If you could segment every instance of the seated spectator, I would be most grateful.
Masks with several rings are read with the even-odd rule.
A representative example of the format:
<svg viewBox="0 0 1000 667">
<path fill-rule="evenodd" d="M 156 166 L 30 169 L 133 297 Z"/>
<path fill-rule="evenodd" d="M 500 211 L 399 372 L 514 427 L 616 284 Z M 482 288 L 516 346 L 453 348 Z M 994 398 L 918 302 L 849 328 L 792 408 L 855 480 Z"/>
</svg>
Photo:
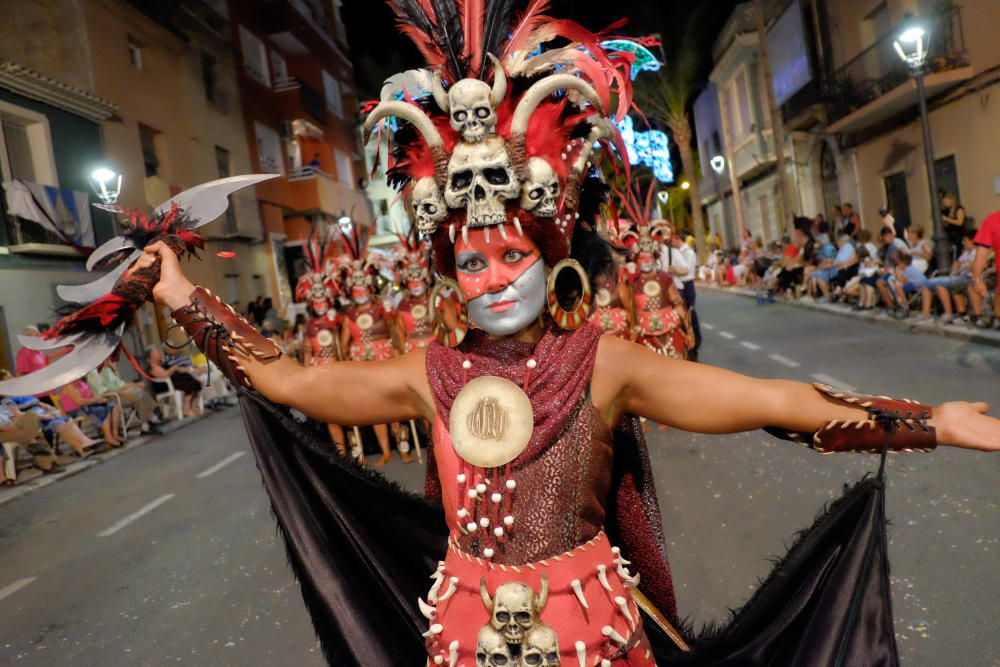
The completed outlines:
<svg viewBox="0 0 1000 667">
<path fill-rule="evenodd" d="M 32 412 L 24 413 L 12 401 L 4 400 L 0 405 L 0 442 L 21 444 L 31 454 L 37 467 L 45 474 L 64 472 L 64 468 L 59 464 L 55 455 L 44 438 L 39 416 Z M 5 458 L 2 484 L 9 486 L 18 484 L 15 460 Z M 5 457 L 7 452 L 0 448 Z"/>
<path fill-rule="evenodd" d="M 25 347 L 21 347 L 16 356 L 15 371 L 18 376 L 26 375 L 46 367 L 49 363 L 48 358 L 44 352 L 39 350 L 35 350 Z M 34 337 L 39 336 L 40 332 L 38 328 L 34 326 L 27 326 L 22 330 L 21 335 L 25 336 Z M 51 391 L 43 394 L 39 394 L 38 397 L 45 402 L 52 402 L 50 397 Z"/>
<path fill-rule="evenodd" d="M 814 243 L 809 230 L 808 219 L 801 218 L 796 221 L 796 225 L 793 234 L 794 241 L 788 244 L 783 253 L 782 262 L 782 270 L 778 277 L 777 287 L 779 292 L 785 295 L 795 296 L 795 291 L 802 283 L 807 260 L 813 253 Z"/>
<path fill-rule="evenodd" d="M 842 207 L 843 217 L 843 226 L 841 231 L 849 236 L 853 239 L 856 238 L 862 228 L 860 216 L 854 211 L 851 203 L 845 202 Z"/>
<path fill-rule="evenodd" d="M 879 254 L 881 266 L 880 271 L 873 284 L 882 300 L 888 314 L 895 314 L 898 308 L 896 294 L 890 286 L 896 274 L 896 267 L 901 257 L 909 255 L 909 249 L 904 241 L 895 236 L 894 229 L 889 226 L 884 226 L 879 233 L 882 244 Z"/>
<path fill-rule="evenodd" d="M 926 275 L 929 267 L 934 257 L 934 246 L 933 242 L 925 238 L 925 231 L 923 227 L 911 228 L 906 229 L 907 237 L 910 247 L 910 252 L 913 257 L 913 265 Z"/>
<path fill-rule="evenodd" d="M 192 372 L 194 367 L 189 361 L 187 365 L 175 355 L 167 357 L 159 346 L 153 345 L 148 348 L 148 356 L 149 374 L 154 380 L 154 393 L 162 393 L 168 390 L 165 382 L 156 382 L 156 378 L 169 378 L 175 390 L 184 393 L 183 406 L 183 416 L 196 416 L 201 414 L 195 401 L 202 389 L 202 385 Z"/>
<path fill-rule="evenodd" d="M 972 269 L 972 277 L 968 293 L 975 318 L 974 322 L 977 327 L 984 328 L 991 326 L 1000 329 L 1000 290 L 996 284 L 996 267 L 989 269 L 989 256 L 992 251 L 995 263 L 1000 255 L 1000 211 L 995 211 L 984 219 L 974 238 L 976 253 Z M 983 312 L 983 302 L 989 298 L 990 278 L 994 292 L 993 315 L 993 323 Z"/>
<path fill-rule="evenodd" d="M 825 257 L 810 277 L 809 293 L 813 296 L 818 289 L 824 298 L 829 299 L 831 290 L 831 281 L 842 272 L 857 263 L 856 252 L 848 234 L 841 234 L 838 238 L 837 243 L 838 249 L 835 256 L 831 258 Z"/>
<path fill-rule="evenodd" d="M 60 391 L 62 407 L 68 416 L 75 418 L 81 415 L 87 415 L 99 423 L 102 435 L 106 443 L 113 448 L 121 447 L 123 443 L 120 432 L 120 411 L 117 405 L 109 403 L 105 399 L 94 396 L 85 380 L 78 379 L 63 386 Z"/>
<path fill-rule="evenodd" d="M 939 321 L 944 324 L 950 323 L 957 317 L 967 317 L 967 302 L 964 293 L 971 282 L 972 270 L 976 249 L 973 239 L 976 233 L 976 229 L 965 229 L 963 233 L 961 253 L 953 264 L 948 275 L 929 278 L 922 292 L 922 317 L 929 320 L 935 294 L 940 301 L 944 312 Z"/>
<path fill-rule="evenodd" d="M 78 424 L 52 405 L 41 402 L 38 398 L 31 396 L 12 396 L 7 398 L 21 413 L 32 412 L 39 416 L 44 435 L 50 443 L 54 442 L 54 437 L 58 436 L 64 442 L 82 459 L 88 456 L 93 452 L 84 451 L 98 443 L 86 436 L 80 429 Z M 12 377 L 6 370 L 0 370 L 0 380 L 7 380 Z"/>
<path fill-rule="evenodd" d="M 848 299 L 857 297 L 858 301 L 854 308 L 856 310 L 870 310 L 875 307 L 876 291 L 875 285 L 880 269 L 880 262 L 876 256 L 869 254 L 867 247 L 863 245 L 857 249 L 858 268 L 857 275 L 852 278 L 845 284 L 843 292 Z"/>
<path fill-rule="evenodd" d="M 894 290 L 893 294 L 897 306 L 896 317 L 902 319 L 909 315 L 909 296 L 925 288 L 927 284 L 927 279 L 923 272 L 914 264 L 913 256 L 905 253 L 898 258 L 893 277 L 892 284 Z"/>
<path fill-rule="evenodd" d="M 864 246 L 867 250 L 870 257 L 875 258 L 878 256 L 879 252 L 878 246 L 872 242 L 872 235 L 870 231 L 866 229 L 859 231 L 858 238 L 859 247 Z"/>
<path fill-rule="evenodd" d="M 127 383 L 121 378 L 112 362 L 108 360 L 102 363 L 100 367 L 90 372 L 84 377 L 94 396 L 108 398 L 117 395 L 124 407 L 135 408 L 141 423 L 142 432 L 149 431 L 151 421 L 155 419 L 156 402 L 146 390 L 143 382 L 135 382 Z"/>
</svg>

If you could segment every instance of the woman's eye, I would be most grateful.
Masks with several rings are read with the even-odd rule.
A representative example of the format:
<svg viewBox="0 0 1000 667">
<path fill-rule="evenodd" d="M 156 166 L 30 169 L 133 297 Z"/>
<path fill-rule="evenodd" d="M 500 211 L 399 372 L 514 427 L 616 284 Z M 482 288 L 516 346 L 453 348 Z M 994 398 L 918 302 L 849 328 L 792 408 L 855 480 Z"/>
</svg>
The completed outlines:
<svg viewBox="0 0 1000 667">
<path fill-rule="evenodd" d="M 515 263 L 519 261 L 525 257 L 527 254 L 519 250 L 514 249 L 510 249 L 505 253 L 504 260 L 509 263 Z"/>
<path fill-rule="evenodd" d="M 478 271 L 484 267 L 484 263 L 482 259 L 477 257 L 473 257 L 463 261 L 460 266 L 463 271 L 470 272 Z"/>
</svg>

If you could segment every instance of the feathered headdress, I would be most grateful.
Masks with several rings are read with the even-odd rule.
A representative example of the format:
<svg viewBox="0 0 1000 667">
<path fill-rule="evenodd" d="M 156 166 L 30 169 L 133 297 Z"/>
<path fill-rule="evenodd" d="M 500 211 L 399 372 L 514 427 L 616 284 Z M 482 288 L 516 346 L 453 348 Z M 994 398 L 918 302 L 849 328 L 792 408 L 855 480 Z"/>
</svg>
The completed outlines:
<svg viewBox="0 0 1000 667">
<path fill-rule="evenodd" d="M 330 261 L 328 254 L 329 246 L 327 237 L 321 237 L 319 224 L 314 224 L 303 248 L 307 267 L 307 271 L 297 280 L 295 296 L 297 301 L 303 301 L 318 302 L 326 299 L 330 304 L 339 293 L 339 287 L 335 278 L 328 269 Z"/>
<path fill-rule="evenodd" d="M 600 198 L 587 198 L 585 190 L 601 181 L 594 167 L 596 144 L 616 143 L 619 155 L 626 154 L 616 128 L 604 112 L 617 100 L 617 116 L 621 118 L 632 105 L 631 77 L 632 53 L 607 51 L 601 44 L 602 35 L 621 26 L 621 22 L 595 34 L 572 22 L 546 17 L 549 0 L 534 0 L 512 24 L 513 0 L 390 0 L 402 31 L 413 40 L 433 70 L 429 95 L 411 89 L 422 79 L 409 73 L 396 79 L 403 88 L 383 87 L 382 100 L 365 120 L 366 135 L 383 119 L 392 115 L 405 122 L 395 134 L 389 181 L 405 189 L 419 231 L 433 236 L 445 228 L 451 241 L 477 227 L 500 234 L 523 233 L 522 222 L 536 223 L 568 249 L 578 219 L 593 218 Z M 559 38 L 568 43 L 543 51 L 542 47 Z"/>
<path fill-rule="evenodd" d="M 640 199 L 637 185 L 629 185 L 623 192 L 613 188 L 616 199 L 616 203 L 620 203 L 630 220 L 626 229 L 618 235 L 632 257 L 641 252 L 657 255 L 662 244 L 668 240 L 672 233 L 672 226 L 666 221 L 652 218 L 652 204 L 655 187 L 655 180 L 650 180 L 644 199 Z M 620 222 L 616 227 L 621 228 Z"/>
<path fill-rule="evenodd" d="M 430 283 L 430 244 L 420 239 L 412 226 L 409 234 L 396 233 L 401 243 L 394 249 L 395 263 L 395 273 L 398 281 L 403 285 L 411 281 L 419 281 L 426 284 Z"/>
<path fill-rule="evenodd" d="M 376 278 L 378 274 L 377 260 L 368 253 L 369 231 L 367 227 L 363 228 L 357 225 L 352 225 L 350 231 L 340 233 L 340 240 L 344 251 L 336 262 L 340 276 L 340 283 L 345 292 L 349 295 L 352 288 L 358 286 L 374 290 Z"/>
</svg>

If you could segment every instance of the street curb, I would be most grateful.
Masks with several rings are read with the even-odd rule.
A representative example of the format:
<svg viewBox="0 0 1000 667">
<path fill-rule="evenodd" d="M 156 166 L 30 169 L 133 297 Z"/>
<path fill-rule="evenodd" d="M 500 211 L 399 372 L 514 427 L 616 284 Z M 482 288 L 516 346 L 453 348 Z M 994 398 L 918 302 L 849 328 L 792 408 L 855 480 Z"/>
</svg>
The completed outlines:
<svg viewBox="0 0 1000 667">
<path fill-rule="evenodd" d="M 900 320 L 880 314 L 854 312 L 837 305 L 777 299 L 773 303 L 860 320 L 891 327 L 909 332 L 943 337 L 1000 348 L 1000 332 L 996 332 L 955 325 L 941 325 L 935 322 L 918 323 L 911 318 Z M 742 297 L 756 299 L 758 295 L 756 291 L 744 288 L 733 287 L 723 288 L 706 284 L 698 284 L 696 288 L 721 293 L 735 294 Z"/>
<path fill-rule="evenodd" d="M 71 478 L 91 468 L 104 463 L 138 448 L 159 440 L 162 436 L 187 427 L 189 425 L 215 414 L 215 411 L 193 418 L 186 418 L 177 426 L 162 434 L 141 434 L 137 439 L 121 448 L 94 455 L 65 466 L 65 472 L 54 475 L 42 475 L 34 478 L 23 484 L 0 490 L 0 508 L 36 491 L 63 480 Z"/>
</svg>

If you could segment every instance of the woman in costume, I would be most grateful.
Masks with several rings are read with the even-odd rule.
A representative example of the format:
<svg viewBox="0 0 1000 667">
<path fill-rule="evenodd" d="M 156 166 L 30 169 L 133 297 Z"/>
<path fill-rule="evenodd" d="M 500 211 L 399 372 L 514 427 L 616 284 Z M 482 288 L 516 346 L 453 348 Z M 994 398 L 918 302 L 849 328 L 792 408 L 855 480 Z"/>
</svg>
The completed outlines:
<svg viewBox="0 0 1000 667">
<path fill-rule="evenodd" d="M 594 295 L 593 308 L 589 318 L 590 322 L 601 328 L 604 333 L 632 340 L 634 328 L 634 297 L 631 291 L 631 283 L 626 265 L 628 250 L 620 245 L 620 239 L 613 224 L 609 223 L 607 228 L 612 244 L 613 267 L 609 270 L 599 273 L 594 279 Z"/>
<path fill-rule="evenodd" d="M 404 353 L 426 348 L 434 338 L 433 312 L 430 307 L 430 290 L 429 249 L 428 244 L 400 235 L 401 243 L 397 251 L 396 276 L 405 295 L 396 308 L 396 320 L 398 338 L 401 342 Z"/>
<path fill-rule="evenodd" d="M 588 275 L 577 263 L 598 268 L 603 247 L 593 231 L 604 188 L 590 166 L 594 140 L 614 136 L 604 116 L 612 86 L 628 108 L 628 55 L 610 58 L 595 36 L 570 23 L 547 20 L 536 2 L 511 31 L 503 4 L 491 3 L 485 15 L 441 0 L 427 17 L 424 4 L 397 2 L 397 9 L 424 53 L 442 70 L 429 99 L 382 102 L 365 122 L 368 130 L 389 114 L 407 123 L 396 134 L 396 180 L 415 206 L 434 205 L 429 227 L 438 273 L 455 280 L 474 329 L 452 348 L 437 343 L 397 358 L 361 363 L 349 361 L 321 371 L 297 364 L 204 289 L 194 287 L 180 272 L 177 244 L 149 243 L 135 273 L 145 276 L 160 268 L 154 295 L 237 386 L 254 388 L 243 396 L 252 443 L 327 655 L 333 664 L 394 665 L 653 665 L 656 634 L 640 613 L 677 619 L 653 484 L 635 415 L 695 432 L 724 433 L 768 427 L 821 451 L 929 450 L 940 444 L 997 450 L 1000 423 L 984 415 L 985 404 L 947 403 L 936 408 L 885 398 L 855 396 L 791 381 L 762 380 L 665 357 L 586 324 L 590 297 Z M 381 424 L 425 417 L 434 424 L 434 442 L 428 463 L 427 496 L 443 505 L 443 513 L 347 469 L 347 464 L 313 455 L 306 439 L 290 448 L 295 427 L 266 401 L 288 405 L 323 421 Z M 891 632 L 864 643 L 872 624 L 867 612 L 849 605 L 842 622 L 865 629 L 843 658 L 842 633 L 787 621 L 779 649 L 811 654 L 837 644 L 822 660 L 770 661 L 774 664 L 873 664 L 852 659 L 869 649 L 895 655 Z M 538 43 L 568 37 L 569 45 L 532 56 Z M 380 512 L 378 522 L 352 522 L 348 513 Z M 770 637 L 753 631 L 744 644 L 757 651 Z M 818 607 L 843 610 L 845 604 L 823 598 Z M 403 520 L 383 510 L 393 496 Z M 415 582 L 425 584 L 420 600 L 408 598 Z M 319 471 L 339 475 L 325 487 Z M 448 526 L 440 541 L 435 520 Z M 427 557 L 445 551 L 437 566 Z"/>
<path fill-rule="evenodd" d="M 349 359 L 356 362 L 369 362 L 390 360 L 398 356 L 392 341 L 394 314 L 387 310 L 376 290 L 377 268 L 367 250 L 367 237 L 355 226 L 349 234 L 342 235 L 344 253 L 340 259 L 341 283 L 352 304 L 344 311 L 340 341 L 342 349 L 347 350 Z M 374 423 L 374 430 L 382 456 L 374 466 L 380 467 L 392 459 L 389 437 L 389 422 Z M 401 458 L 406 464 L 412 461 L 409 449 L 407 430 L 391 420 Z M 348 418 L 337 423 L 362 425 Z M 354 442 L 354 448 L 362 448 L 362 442 Z M 359 433 L 355 428 L 354 439 L 360 438 Z"/>
<path fill-rule="evenodd" d="M 631 252 L 631 257 L 638 269 L 630 280 L 634 300 L 635 316 L 635 341 L 659 354 L 676 359 L 686 359 L 690 345 L 690 330 L 687 309 L 670 275 L 660 269 L 656 259 L 663 244 L 668 243 L 672 230 L 669 224 L 661 220 L 637 223 L 622 235 Z"/>
<path fill-rule="evenodd" d="M 307 270 L 298 280 L 296 286 L 296 301 L 306 302 L 309 318 L 306 323 L 303 345 L 303 364 L 307 366 L 324 366 L 343 359 L 340 338 L 342 319 L 335 307 L 335 300 L 340 290 L 333 276 L 327 255 L 327 242 L 320 239 L 318 229 L 314 228 L 304 247 Z M 339 454 L 343 456 L 347 453 L 343 427 L 335 423 L 328 423 L 327 427 L 331 438 Z"/>
</svg>

